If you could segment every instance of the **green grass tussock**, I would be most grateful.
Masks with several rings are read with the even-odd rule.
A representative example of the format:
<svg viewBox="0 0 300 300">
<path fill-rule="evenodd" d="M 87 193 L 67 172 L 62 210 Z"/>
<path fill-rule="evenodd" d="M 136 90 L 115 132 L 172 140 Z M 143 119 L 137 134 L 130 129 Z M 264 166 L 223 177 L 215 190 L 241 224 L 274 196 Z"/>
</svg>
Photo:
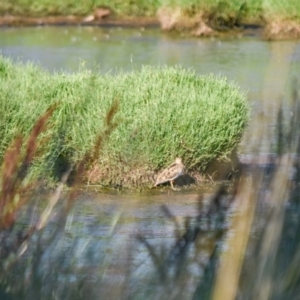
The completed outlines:
<svg viewBox="0 0 300 300">
<path fill-rule="evenodd" d="M 155 67 L 145 66 L 140 70 L 114 75 L 99 75 L 83 69 L 75 74 L 50 74 L 31 64 L 13 64 L 10 60 L 0 57 L 0 112 L 1 116 L 0 133 L 2 138 L 0 142 L 0 155 L 2 159 L 5 149 L 18 134 L 28 135 L 38 117 L 44 113 L 53 103 L 58 103 L 57 107 L 49 121 L 48 128 L 41 136 L 43 146 L 39 150 L 39 158 L 34 167 L 35 173 L 42 174 L 51 171 L 66 162 L 75 164 L 93 147 L 97 134 L 102 127 L 105 116 L 112 103 L 117 100 L 119 104 L 119 109 L 116 115 L 118 125 L 102 149 L 97 166 L 98 172 L 97 179 L 105 184 L 138 185 L 142 183 L 149 184 L 154 173 L 164 167 L 177 156 L 181 156 L 187 168 L 204 171 L 210 162 L 223 158 L 230 153 L 240 140 L 249 115 L 249 108 L 244 95 L 234 84 L 227 82 L 226 78 L 211 76 L 198 76 L 191 70 L 187 70 L 181 67 Z"/>
</svg>

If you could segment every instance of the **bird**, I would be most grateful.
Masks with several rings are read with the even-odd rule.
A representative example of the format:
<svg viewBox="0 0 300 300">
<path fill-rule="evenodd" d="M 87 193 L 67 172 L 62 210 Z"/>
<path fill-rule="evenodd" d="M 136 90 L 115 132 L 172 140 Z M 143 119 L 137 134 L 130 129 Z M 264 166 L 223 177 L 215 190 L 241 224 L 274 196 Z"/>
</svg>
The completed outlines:
<svg viewBox="0 0 300 300">
<path fill-rule="evenodd" d="M 159 174 L 156 180 L 154 187 L 155 187 L 166 182 L 170 182 L 172 189 L 174 189 L 173 183 L 175 179 L 184 174 L 185 170 L 185 167 L 183 163 L 181 158 L 177 157 L 175 160 L 175 162 L 170 165 Z"/>
</svg>

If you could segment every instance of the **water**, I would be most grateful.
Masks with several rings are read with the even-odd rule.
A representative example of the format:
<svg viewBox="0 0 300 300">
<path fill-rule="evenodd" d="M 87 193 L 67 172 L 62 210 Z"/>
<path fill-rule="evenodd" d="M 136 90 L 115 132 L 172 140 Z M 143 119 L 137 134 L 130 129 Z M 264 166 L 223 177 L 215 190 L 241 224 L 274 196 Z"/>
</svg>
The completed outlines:
<svg viewBox="0 0 300 300">
<path fill-rule="evenodd" d="M 225 75 L 230 79 L 235 81 L 246 91 L 250 92 L 249 97 L 255 101 L 262 87 L 263 80 L 272 50 L 272 45 L 278 43 L 282 44 L 284 48 L 293 48 L 294 50 L 290 57 L 280 57 L 288 63 L 292 62 L 291 76 L 297 75 L 300 65 L 300 51 L 299 42 L 271 42 L 259 40 L 255 37 L 209 38 L 203 39 L 177 36 L 161 33 L 159 29 L 132 29 L 117 27 L 110 28 L 88 27 L 33 27 L 28 28 L 1 28 L 0 33 L 0 47 L 2 55 L 25 61 L 32 61 L 41 65 L 51 71 L 77 71 L 83 63 L 87 68 L 98 69 L 103 73 L 112 72 L 119 70 L 131 70 L 145 64 L 158 65 L 172 65 L 179 64 L 195 70 L 200 74 L 212 73 Z"/>
<path fill-rule="evenodd" d="M 219 38 L 197 38 L 176 36 L 162 33 L 157 29 L 137 28 L 133 29 L 114 27 L 110 28 L 90 27 L 32 27 L 28 28 L 0 28 L 0 52 L 5 56 L 18 60 L 36 62 L 49 71 L 75 72 L 84 66 L 101 73 L 133 70 L 147 64 L 156 65 L 173 65 L 180 64 L 185 67 L 194 69 L 199 75 L 211 73 L 223 75 L 236 82 L 247 95 L 252 111 L 251 121 L 240 145 L 240 158 L 253 157 L 275 151 L 277 141 L 274 134 L 277 122 L 278 107 L 282 101 L 286 124 L 293 114 L 291 91 L 295 79 L 300 80 L 300 41 L 267 42 L 254 36 Z M 179 232 L 184 232 L 185 224 L 191 217 L 195 217 L 198 212 L 199 195 L 203 195 L 203 201 L 210 199 L 217 187 L 216 185 L 205 185 L 196 190 L 184 189 L 180 192 L 167 190 L 148 194 L 126 194 L 110 193 L 91 194 L 87 192 L 80 196 L 67 220 L 63 242 L 58 246 L 50 247 L 43 261 L 44 268 L 51 268 L 49 261 L 50 254 L 59 251 L 72 252 L 78 265 L 77 274 L 81 272 L 81 268 L 86 267 L 82 272 L 95 275 L 94 268 L 99 269 L 113 286 L 109 293 L 115 288 L 115 283 L 128 285 L 134 290 L 133 280 L 142 279 L 149 284 L 146 278 L 155 268 L 154 258 L 152 250 L 160 250 L 166 254 L 176 243 Z M 190 281 L 186 286 L 191 288 L 192 295 L 200 275 L 204 268 L 199 268 L 191 262 L 188 272 Z M 210 242 L 218 242 L 211 231 L 204 235 L 203 245 L 208 246 Z M 204 265 L 211 253 L 207 250 L 199 255 L 197 263 Z M 131 279 L 126 278 L 126 271 L 129 267 L 134 269 Z M 168 213 L 162 210 L 163 205 L 167 206 L 173 217 L 167 217 Z M 138 241 L 139 236 L 147 239 L 149 245 Z M 132 265 L 128 266 L 128 253 L 134 256 L 131 260 Z M 260 139 L 259 147 L 254 147 L 257 135 Z M 194 248 L 190 256 L 198 256 Z M 105 280 L 102 289 L 108 284 Z M 54 216 L 51 222 L 56 223 Z M 146 299 L 142 294 L 140 299 Z"/>
</svg>

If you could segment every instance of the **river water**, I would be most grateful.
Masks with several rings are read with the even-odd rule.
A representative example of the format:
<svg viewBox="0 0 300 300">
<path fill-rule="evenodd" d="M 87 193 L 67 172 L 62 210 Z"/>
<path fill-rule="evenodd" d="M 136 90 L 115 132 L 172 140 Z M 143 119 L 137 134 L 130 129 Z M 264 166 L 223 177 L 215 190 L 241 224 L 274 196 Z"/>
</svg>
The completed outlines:
<svg viewBox="0 0 300 300">
<path fill-rule="evenodd" d="M 282 105 L 284 118 L 283 124 L 288 124 L 293 114 L 292 99 L 292 90 L 300 81 L 300 41 L 283 41 L 271 42 L 260 39 L 253 33 L 248 35 L 222 38 L 196 38 L 163 33 L 158 28 L 84 27 L 30 27 L 26 28 L 0 28 L 0 53 L 15 60 L 31 61 L 50 71 L 75 72 L 84 66 L 100 73 L 127 71 L 139 68 L 143 65 L 173 65 L 180 64 L 185 67 L 194 69 L 198 74 L 206 74 L 210 73 L 223 75 L 236 82 L 247 95 L 248 100 L 252 107 L 251 120 L 239 148 L 239 154 L 242 161 L 252 162 L 258 157 L 263 159 L 276 150 L 277 141 L 275 133 L 278 109 Z M 153 254 L 154 250 L 160 251 L 161 257 L 176 244 L 179 230 L 184 231 L 185 222 L 198 214 L 199 196 L 204 201 L 210 199 L 219 185 L 211 183 L 198 188 L 173 191 L 168 189 L 145 193 L 95 192 L 93 187 L 80 196 L 67 220 L 63 242 L 59 249 L 71 249 L 75 252 L 74 257 L 79 267 L 88 267 L 89 272 L 95 268 L 115 286 L 106 289 L 107 280 L 99 289 L 108 293 L 111 300 L 124 291 L 124 285 L 135 291 L 143 279 L 149 286 L 148 274 L 154 271 L 158 264 Z M 189 300 L 205 267 L 198 269 L 192 262 L 188 271 L 188 286 L 191 290 L 185 294 Z M 205 266 L 209 251 L 201 255 L 201 261 Z M 137 291 L 138 298 L 146 299 L 144 292 Z M 150 243 L 151 247 L 144 241 L 137 242 L 141 236 Z M 161 293 L 157 291 L 157 298 L 165 299 Z M 42 264 L 51 268 L 46 259 Z M 163 204 L 169 211 L 162 209 Z M 211 241 L 209 233 L 206 238 Z M 131 278 L 126 277 L 130 272 Z"/>
</svg>

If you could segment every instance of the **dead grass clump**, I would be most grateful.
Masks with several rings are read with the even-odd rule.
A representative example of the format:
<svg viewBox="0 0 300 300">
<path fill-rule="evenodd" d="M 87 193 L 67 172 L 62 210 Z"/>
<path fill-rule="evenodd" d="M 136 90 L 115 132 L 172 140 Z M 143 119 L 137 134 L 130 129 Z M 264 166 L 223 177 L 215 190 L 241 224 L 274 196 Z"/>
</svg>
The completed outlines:
<svg viewBox="0 0 300 300">
<path fill-rule="evenodd" d="M 192 15 L 188 14 L 185 10 L 179 7 L 173 8 L 167 7 L 163 7 L 157 10 L 157 16 L 160 23 L 162 30 L 169 31 L 175 30 L 176 31 L 189 31 L 192 35 L 199 36 L 209 36 L 217 34 L 207 23 L 206 24 L 207 20 L 204 13 L 200 13 L 202 12 Z"/>
<path fill-rule="evenodd" d="M 264 34 L 265 38 L 269 40 L 280 39 L 295 39 L 300 38 L 300 23 L 299 21 L 291 20 L 286 20 L 275 19 L 268 21 L 266 26 L 264 30 Z"/>
<path fill-rule="evenodd" d="M 198 6 L 192 6 L 187 8 L 177 7 L 163 7 L 158 9 L 157 16 L 163 30 L 170 31 L 172 30 L 182 32 L 186 31 L 190 34 L 196 36 L 206 36 L 219 35 L 223 33 L 241 28 L 241 24 L 246 12 L 246 5 L 234 5 L 231 7 L 223 3 L 217 3 Z"/>
<path fill-rule="evenodd" d="M 95 162 L 87 172 L 87 180 L 88 184 L 96 184 L 100 182 L 103 186 L 124 187 L 148 186 L 151 187 L 151 183 L 155 183 L 155 172 L 150 168 L 145 165 L 137 165 L 133 168 L 129 166 L 128 167 L 124 166 L 124 162 L 118 166 L 113 166 L 114 172 L 111 172 L 112 166 L 108 163 L 102 162 L 104 163 Z M 116 178 L 118 179 L 116 182 Z"/>
</svg>

